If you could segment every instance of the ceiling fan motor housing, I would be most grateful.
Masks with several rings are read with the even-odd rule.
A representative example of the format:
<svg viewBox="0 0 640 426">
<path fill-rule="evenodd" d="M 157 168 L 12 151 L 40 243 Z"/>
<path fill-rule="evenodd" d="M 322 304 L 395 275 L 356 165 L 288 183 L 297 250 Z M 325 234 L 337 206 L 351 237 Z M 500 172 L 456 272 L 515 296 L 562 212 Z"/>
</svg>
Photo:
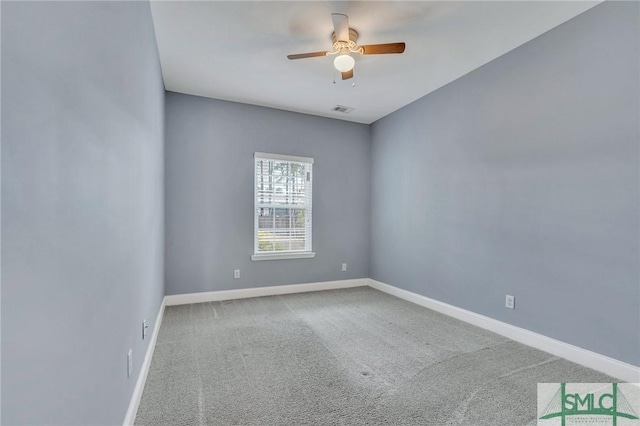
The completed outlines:
<svg viewBox="0 0 640 426">
<path fill-rule="evenodd" d="M 336 34 L 334 31 L 331 36 L 333 44 L 334 51 L 341 52 L 345 49 L 347 49 L 350 51 L 356 51 L 357 40 L 358 36 L 358 32 L 355 29 L 351 28 L 349 30 L 349 40 L 337 40 Z"/>
</svg>

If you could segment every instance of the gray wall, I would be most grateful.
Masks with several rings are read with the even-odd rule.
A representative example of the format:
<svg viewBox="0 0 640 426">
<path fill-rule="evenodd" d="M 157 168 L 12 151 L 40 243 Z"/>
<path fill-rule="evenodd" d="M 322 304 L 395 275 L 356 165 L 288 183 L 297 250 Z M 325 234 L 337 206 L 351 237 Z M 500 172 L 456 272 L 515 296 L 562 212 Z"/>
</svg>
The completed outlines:
<svg viewBox="0 0 640 426">
<path fill-rule="evenodd" d="M 148 319 L 152 330 L 163 293 L 163 131 L 164 93 L 149 6 L 146 2 L 2 2 L 2 424 L 122 424 L 148 342 L 141 339 L 141 320 Z M 126 374 L 126 352 L 133 347 L 134 371 L 130 380 Z"/>
<path fill-rule="evenodd" d="M 640 366 L 640 328 L 638 155 L 640 103 L 639 3 L 604 3 L 372 125 L 372 278 Z M 516 295 L 516 311 L 504 308 L 505 294 Z"/>
<path fill-rule="evenodd" d="M 164 97 L 148 3 L 131 2 L 2 3 L 2 424 L 119 424 L 123 419 L 147 344 L 140 339 L 140 322 L 146 317 L 152 328 L 163 293 L 163 204 L 166 208 L 166 294 L 355 278 L 367 276 L 638 365 L 640 361 L 638 246 L 639 36 L 637 3 L 606 3 L 380 121 L 372 127 L 258 107 L 168 93 L 166 100 L 166 165 L 163 169 Z M 253 219 L 253 151 L 314 156 L 314 259 L 251 262 Z M 126 351 L 133 347 L 134 374 L 126 379 Z M 503 308 L 505 292 L 517 296 L 516 311 Z M 233 280 L 234 268 L 242 269 L 242 279 Z M 340 272 L 340 263 L 349 263 L 349 272 Z M 163 170 L 167 200 L 163 203 Z"/>
<path fill-rule="evenodd" d="M 369 257 L 370 199 L 369 167 L 370 157 L 370 126 L 265 108 L 167 92 L 166 105 L 166 175 L 165 179 L 166 253 L 165 261 L 166 293 L 172 294 L 367 277 Z M 253 155 L 255 151 L 313 157 L 315 161 L 313 189 L 313 250 L 317 253 L 315 258 L 256 262 L 249 260 L 253 250 L 254 209 L 253 204 Z M 233 279 L 233 269 L 241 269 L 241 279 Z M 348 272 L 341 272 L 342 262 L 348 263 Z"/>
</svg>

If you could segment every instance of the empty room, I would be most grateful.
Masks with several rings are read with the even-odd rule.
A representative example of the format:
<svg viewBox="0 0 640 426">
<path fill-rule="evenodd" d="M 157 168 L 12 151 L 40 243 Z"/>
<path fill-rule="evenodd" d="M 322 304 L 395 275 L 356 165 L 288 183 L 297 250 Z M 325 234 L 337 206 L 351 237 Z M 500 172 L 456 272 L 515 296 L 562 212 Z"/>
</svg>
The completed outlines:
<svg viewBox="0 0 640 426">
<path fill-rule="evenodd" d="M 640 2 L 628 1 L 4 1 L 0 2 L 1 46 L 1 185 L 0 424 L 5 425 L 542 425 L 640 425 Z"/>
</svg>

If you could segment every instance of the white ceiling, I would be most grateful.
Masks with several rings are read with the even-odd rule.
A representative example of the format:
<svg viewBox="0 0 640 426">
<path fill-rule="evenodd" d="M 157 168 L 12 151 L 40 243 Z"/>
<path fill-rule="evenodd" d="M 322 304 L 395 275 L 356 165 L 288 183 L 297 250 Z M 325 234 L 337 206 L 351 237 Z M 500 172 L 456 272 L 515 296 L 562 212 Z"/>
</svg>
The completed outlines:
<svg viewBox="0 0 640 426">
<path fill-rule="evenodd" d="M 151 6 L 165 86 L 170 91 L 264 106 L 363 123 L 371 123 L 494 59 L 596 5 L 598 1 L 471 1 L 457 2 L 413 1 L 409 2 L 387 1 L 152 1 Z M 331 50 L 332 12 L 348 14 L 350 26 L 360 32 L 358 44 L 373 44 L 404 41 L 407 45 L 405 54 L 356 56 L 355 79 L 342 81 L 332 65 L 333 56 L 290 61 L 286 54 Z M 353 111 L 347 114 L 329 111 L 337 104 L 353 107 Z"/>
</svg>

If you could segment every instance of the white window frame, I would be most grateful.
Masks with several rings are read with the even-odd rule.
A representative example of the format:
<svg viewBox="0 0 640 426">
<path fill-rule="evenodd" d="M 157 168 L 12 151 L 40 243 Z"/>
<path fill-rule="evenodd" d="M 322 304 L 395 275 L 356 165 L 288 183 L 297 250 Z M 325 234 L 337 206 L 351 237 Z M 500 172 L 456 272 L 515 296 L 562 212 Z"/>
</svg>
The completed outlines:
<svg viewBox="0 0 640 426">
<path fill-rule="evenodd" d="M 310 258 L 315 257 L 315 252 L 312 251 L 312 185 L 313 179 L 312 166 L 314 162 L 314 158 L 259 152 L 254 152 L 254 253 L 251 257 L 252 261 L 293 259 Z M 258 180 L 257 165 L 259 160 L 265 160 L 269 161 L 276 160 L 283 162 L 301 163 L 305 165 L 305 169 L 307 176 L 305 183 L 305 189 L 306 203 L 302 206 L 289 204 L 273 203 L 267 205 L 259 203 L 258 188 Z M 271 251 L 267 252 L 259 252 L 259 243 L 258 239 L 259 223 L 259 209 L 264 207 L 275 208 L 300 208 L 305 210 L 305 246 L 304 250 Z"/>
</svg>

